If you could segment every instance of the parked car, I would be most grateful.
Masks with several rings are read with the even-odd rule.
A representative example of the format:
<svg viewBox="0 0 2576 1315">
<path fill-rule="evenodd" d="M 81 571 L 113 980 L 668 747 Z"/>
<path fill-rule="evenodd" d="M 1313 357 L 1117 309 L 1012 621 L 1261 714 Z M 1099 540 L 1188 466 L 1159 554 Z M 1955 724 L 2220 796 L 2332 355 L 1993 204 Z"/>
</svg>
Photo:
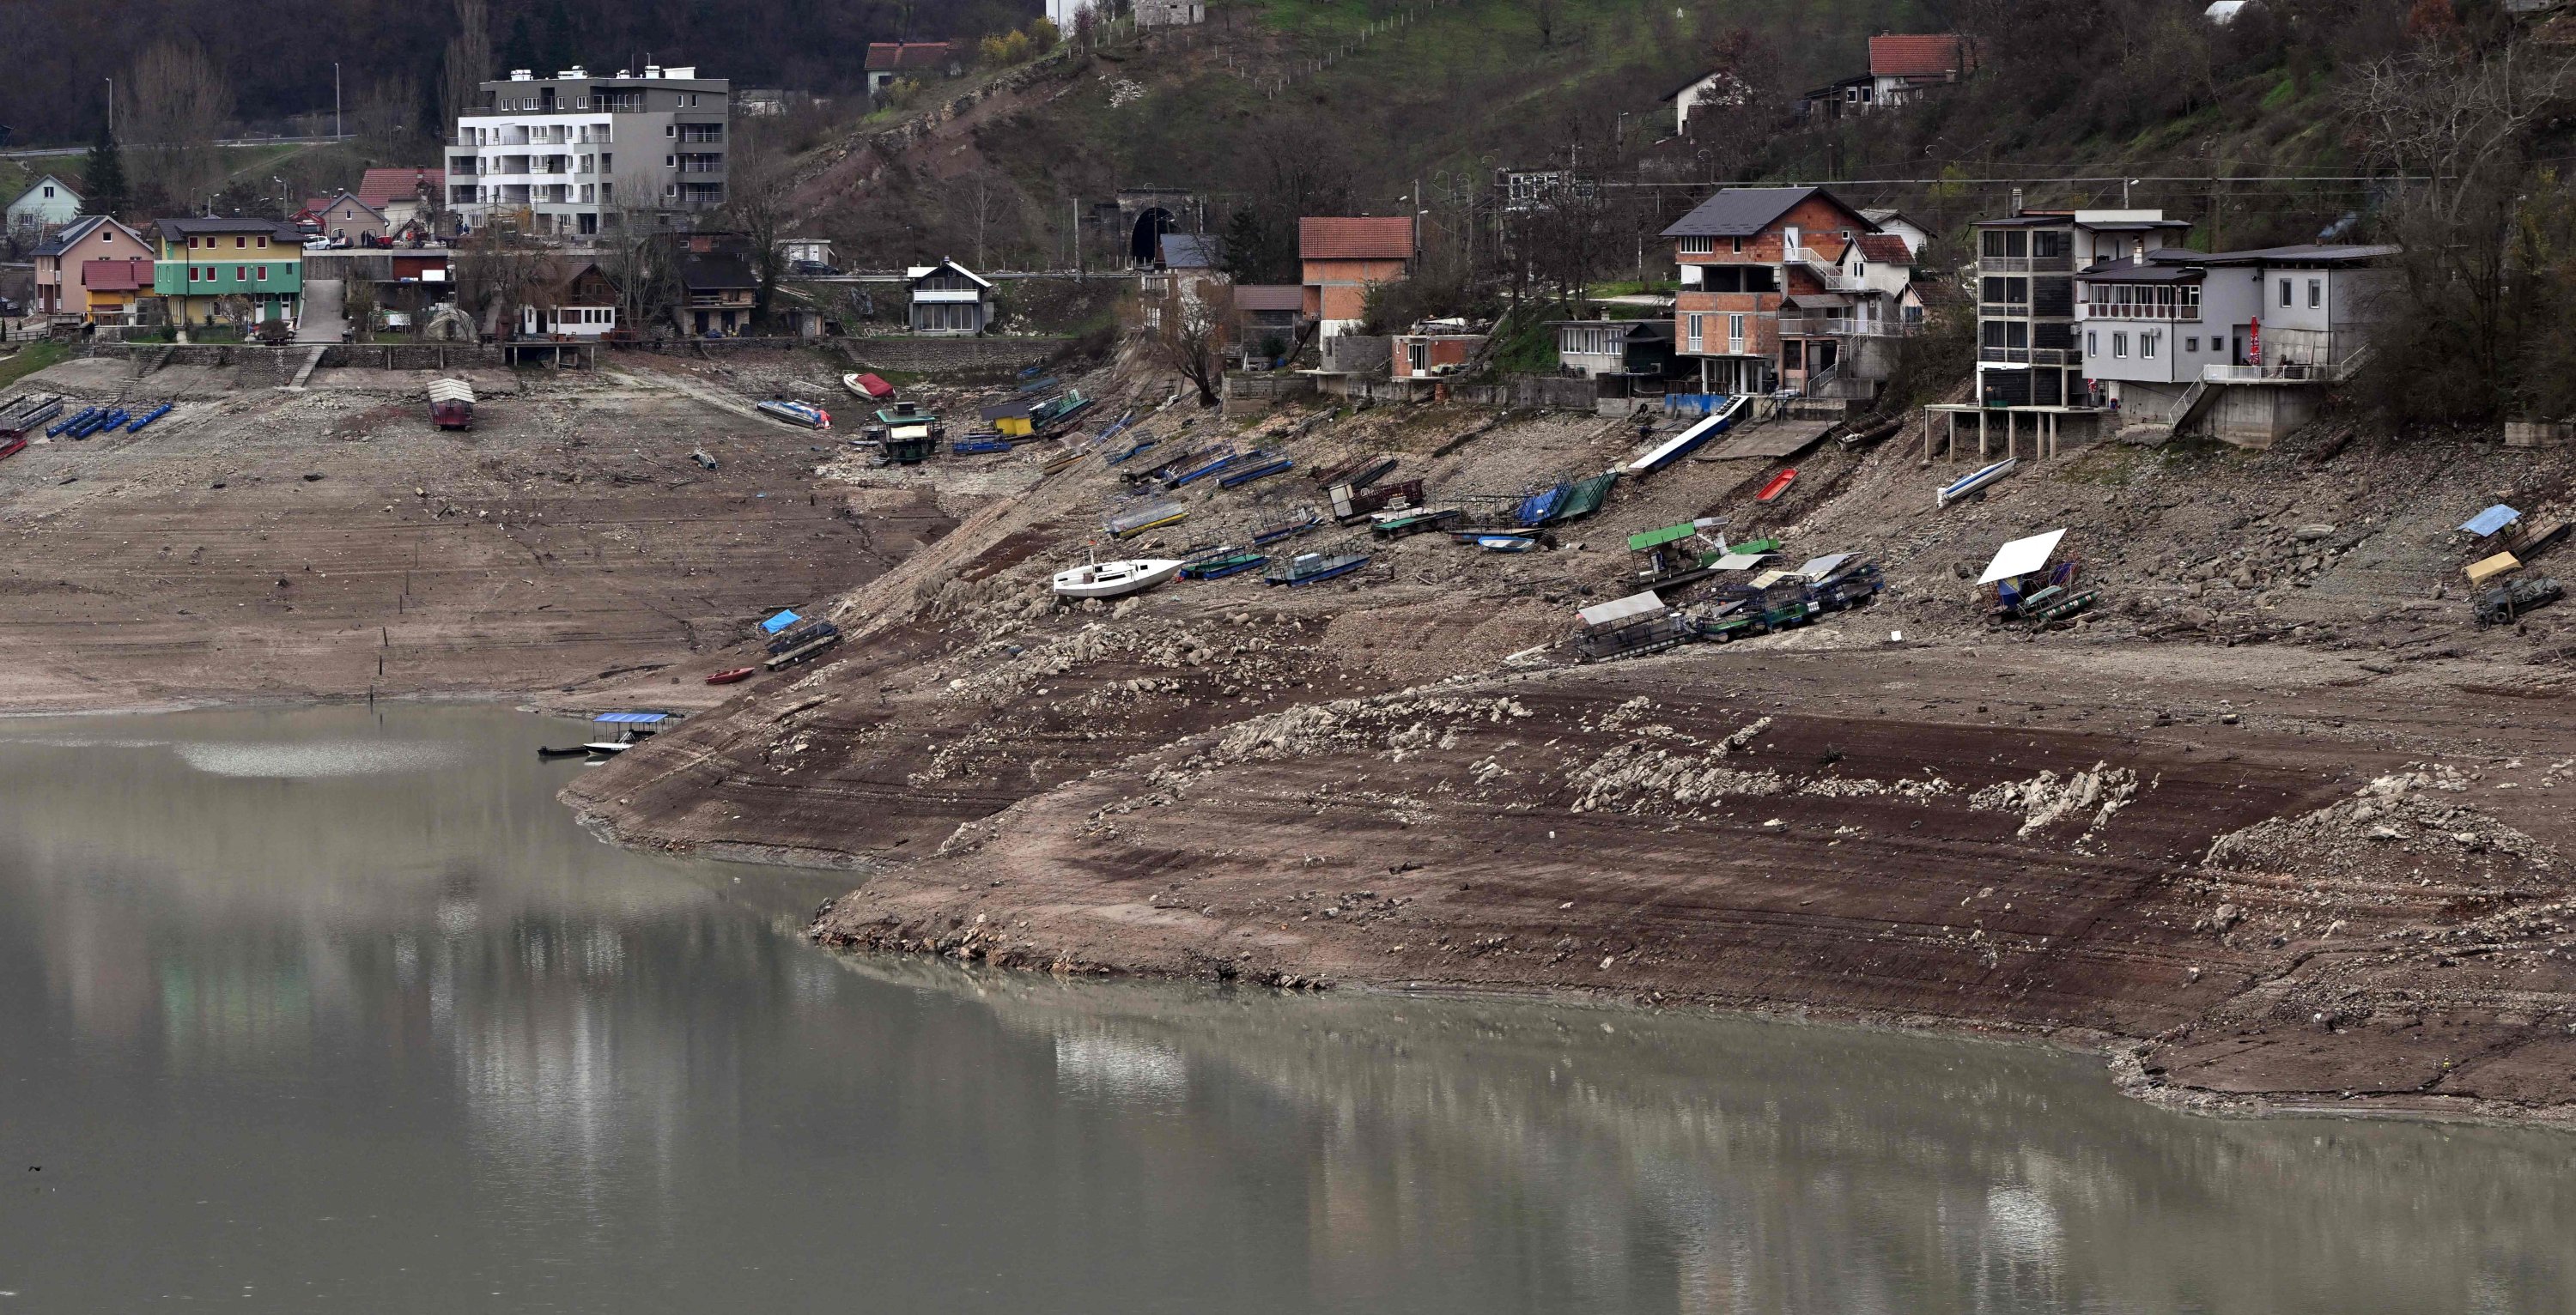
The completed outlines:
<svg viewBox="0 0 2576 1315">
<path fill-rule="evenodd" d="M 794 274 L 812 277 L 828 277 L 841 275 L 843 271 L 825 262 L 809 260 L 797 260 L 792 263 L 791 269 Z"/>
</svg>

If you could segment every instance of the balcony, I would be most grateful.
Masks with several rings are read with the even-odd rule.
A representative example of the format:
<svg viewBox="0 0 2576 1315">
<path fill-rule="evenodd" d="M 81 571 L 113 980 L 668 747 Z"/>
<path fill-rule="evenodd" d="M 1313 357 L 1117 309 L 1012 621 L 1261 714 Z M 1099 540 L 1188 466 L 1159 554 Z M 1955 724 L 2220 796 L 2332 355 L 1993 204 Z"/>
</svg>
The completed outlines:
<svg viewBox="0 0 2576 1315">
<path fill-rule="evenodd" d="M 1815 337 L 1820 336 L 1849 337 L 1902 337 L 1911 330 L 1902 320 L 1856 318 L 1845 316 L 1817 316 L 1782 313 L 1778 320 L 1778 331 L 1781 336 Z"/>
<path fill-rule="evenodd" d="M 2075 260 L 2071 254 L 2050 256 L 1982 256 L 1979 261 L 1979 274 L 2016 274 L 2073 272 Z"/>
<path fill-rule="evenodd" d="M 2081 317 L 2087 320 L 2144 320 L 2198 322 L 2202 319 L 2199 304 L 2131 303 L 2097 303 L 2088 301 L 2080 305 Z"/>
<path fill-rule="evenodd" d="M 2031 305 L 2027 302 L 1981 302 L 1979 306 L 1979 316 L 1986 318 L 2030 318 L 2032 314 Z"/>
</svg>

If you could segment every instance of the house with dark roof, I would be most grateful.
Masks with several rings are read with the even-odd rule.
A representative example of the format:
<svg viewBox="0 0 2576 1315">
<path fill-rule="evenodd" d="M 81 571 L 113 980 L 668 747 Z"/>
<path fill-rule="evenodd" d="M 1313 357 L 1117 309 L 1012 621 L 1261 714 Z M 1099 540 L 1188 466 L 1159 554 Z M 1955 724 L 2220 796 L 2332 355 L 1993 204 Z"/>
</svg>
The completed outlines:
<svg viewBox="0 0 2576 1315">
<path fill-rule="evenodd" d="M 1364 322 L 1367 289 L 1373 285 L 1405 280 L 1418 253 L 1418 235 L 1411 217 L 1309 217 L 1298 221 L 1305 316 L 1319 323 L 1321 336 L 1329 338 L 1358 330 Z"/>
<path fill-rule="evenodd" d="M 303 235 L 291 226 L 256 218 L 182 217 L 155 220 L 160 248 L 155 262 L 153 292 L 161 298 L 172 323 L 183 327 L 228 322 L 238 325 L 290 322 L 300 315 Z"/>
<path fill-rule="evenodd" d="M 750 242 L 736 233 L 693 233 L 679 239 L 678 275 L 684 298 L 675 313 L 681 333 L 703 337 L 738 336 L 751 331 L 760 282 L 750 263 Z"/>
<path fill-rule="evenodd" d="M 140 297 L 150 294 L 152 283 L 152 247 L 142 234 L 107 216 L 76 217 L 32 250 L 35 310 L 40 314 L 77 316 L 92 323 L 131 323 Z M 140 265 L 139 285 L 135 266 Z"/>
<path fill-rule="evenodd" d="M 963 56 L 955 42 L 870 42 L 865 55 L 864 68 L 868 92 L 871 97 L 882 96 L 889 85 L 899 79 L 921 82 L 934 77 L 957 77 L 963 73 Z"/>
<path fill-rule="evenodd" d="M 1902 318 L 1888 315 L 1893 289 L 1902 291 L 1903 273 L 1876 273 L 1860 241 L 1875 229 L 1857 210 L 1823 187 L 1722 188 L 1664 231 L 1673 241 L 1682 284 L 1675 301 L 1675 351 L 1685 364 L 1694 364 L 1704 392 L 1767 394 L 1788 386 L 1832 400 L 1861 401 L 1876 391 L 1854 387 L 1855 371 L 1842 368 L 1858 337 L 1888 338 L 1904 332 Z M 1839 392 L 1817 391 L 1837 379 Z"/>
<path fill-rule="evenodd" d="M 1210 313 L 1222 317 L 1231 311 L 1231 277 L 1225 268 L 1220 239 L 1209 235 L 1165 233 L 1158 237 L 1154 264 L 1140 271 L 1136 312 L 1130 326 L 1142 333 L 1159 332 L 1170 314 L 1194 316 Z"/>
<path fill-rule="evenodd" d="M 993 318 L 995 284 L 953 260 L 944 258 L 938 264 L 908 268 L 905 275 L 910 288 L 909 327 L 918 334 L 969 335 L 985 332 Z"/>
<path fill-rule="evenodd" d="M 2092 407 L 2102 400 L 2087 383 L 2086 362 L 2078 340 L 2075 271 L 2125 255 L 2139 255 L 2182 243 L 2191 226 L 2187 221 L 2165 219 L 2160 210 L 2033 210 L 2016 208 L 2011 214 L 1976 222 L 1979 335 L 1978 401 L 1986 407 Z"/>
</svg>

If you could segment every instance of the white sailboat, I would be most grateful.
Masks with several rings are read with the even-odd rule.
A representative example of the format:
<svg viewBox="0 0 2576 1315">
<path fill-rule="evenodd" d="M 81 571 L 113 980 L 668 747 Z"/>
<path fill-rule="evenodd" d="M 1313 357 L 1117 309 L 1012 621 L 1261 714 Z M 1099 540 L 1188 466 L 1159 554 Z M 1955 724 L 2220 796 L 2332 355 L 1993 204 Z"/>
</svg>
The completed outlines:
<svg viewBox="0 0 2576 1315">
<path fill-rule="evenodd" d="M 1175 559 L 1122 559 L 1108 562 L 1095 562 L 1056 573 L 1052 579 L 1052 590 L 1058 596 L 1078 599 L 1116 597 L 1150 588 L 1172 578 L 1184 563 Z"/>
</svg>

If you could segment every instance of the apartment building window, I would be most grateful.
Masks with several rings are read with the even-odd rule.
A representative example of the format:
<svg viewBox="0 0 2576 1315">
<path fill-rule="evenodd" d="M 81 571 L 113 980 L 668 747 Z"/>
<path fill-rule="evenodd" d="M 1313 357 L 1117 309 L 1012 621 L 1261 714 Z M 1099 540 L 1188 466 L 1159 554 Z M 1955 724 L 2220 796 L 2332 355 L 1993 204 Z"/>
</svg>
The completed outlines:
<svg viewBox="0 0 2576 1315">
<path fill-rule="evenodd" d="M 2099 331 L 2086 331 L 2085 354 L 2098 357 L 2100 350 Z"/>
<path fill-rule="evenodd" d="M 256 245 L 260 249 L 266 249 L 269 244 L 269 239 L 264 235 L 257 238 Z"/>
<path fill-rule="evenodd" d="M 1680 252 L 1685 255 L 1700 254 L 1715 254 L 1715 238 L 1711 236 L 1685 236 L 1680 239 Z"/>
<path fill-rule="evenodd" d="M 1744 251 L 1744 239 L 1740 236 L 1732 239 L 1732 245 L 1731 250 L 1732 254 L 1742 254 Z"/>
<path fill-rule="evenodd" d="M 2284 308 L 2291 307 L 2293 303 L 2292 294 L 2292 281 L 2285 277 L 2278 280 L 2278 297 L 2279 305 Z"/>
<path fill-rule="evenodd" d="M 2144 359 L 2155 359 L 2158 353 L 2160 333 L 2148 332 L 2140 334 L 2140 356 Z"/>
<path fill-rule="evenodd" d="M 1689 314 L 1685 317 L 1686 323 L 1686 338 L 1688 350 L 1695 352 L 1702 350 L 1704 339 L 1704 322 L 1707 317 L 1702 314 Z"/>
<path fill-rule="evenodd" d="M 267 281 L 269 277 L 269 268 L 264 265 L 257 269 L 257 281 Z"/>
<path fill-rule="evenodd" d="M 2128 357 L 2128 335 L 2124 332 L 2113 332 L 2112 337 L 2112 355 L 2115 359 Z"/>
<path fill-rule="evenodd" d="M 1742 347 L 1745 333 L 1746 316 L 1741 314 L 1729 314 L 1728 319 L 1729 339 L 1732 346 L 1739 351 Z"/>
<path fill-rule="evenodd" d="M 2187 336 L 2184 340 L 2184 351 L 2188 354 L 2197 354 L 2200 348 L 2200 339 L 2195 336 Z"/>
<path fill-rule="evenodd" d="M 2311 309 L 2322 308 L 2322 278 L 2310 278 L 2307 282 L 2307 307 Z"/>
</svg>

